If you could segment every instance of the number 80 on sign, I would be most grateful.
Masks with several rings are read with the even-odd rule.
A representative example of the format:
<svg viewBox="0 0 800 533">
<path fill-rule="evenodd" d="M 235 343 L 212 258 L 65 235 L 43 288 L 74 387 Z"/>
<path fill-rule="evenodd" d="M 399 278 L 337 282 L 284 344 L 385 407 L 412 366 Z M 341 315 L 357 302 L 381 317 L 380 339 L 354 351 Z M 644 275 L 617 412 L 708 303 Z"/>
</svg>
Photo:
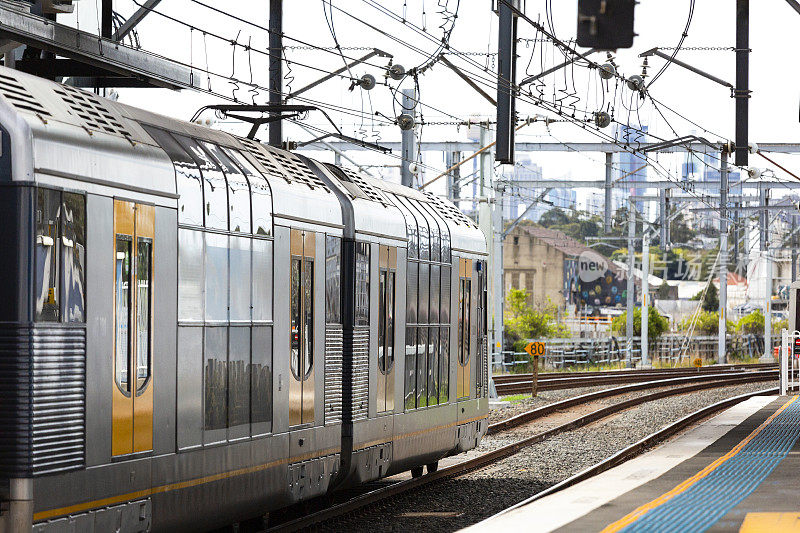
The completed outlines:
<svg viewBox="0 0 800 533">
<path fill-rule="evenodd" d="M 545 355 L 545 342 L 531 342 L 525 347 L 525 351 L 532 357 L 537 357 Z"/>
</svg>

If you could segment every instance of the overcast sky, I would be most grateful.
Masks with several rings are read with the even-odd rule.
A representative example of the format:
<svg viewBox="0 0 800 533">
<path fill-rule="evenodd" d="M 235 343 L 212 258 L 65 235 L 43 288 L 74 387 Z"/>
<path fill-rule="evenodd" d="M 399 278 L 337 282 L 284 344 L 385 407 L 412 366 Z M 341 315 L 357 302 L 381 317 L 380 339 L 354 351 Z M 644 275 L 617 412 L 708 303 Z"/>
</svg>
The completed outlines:
<svg viewBox="0 0 800 533">
<path fill-rule="evenodd" d="M 443 21 L 436 0 L 333 0 L 326 20 L 323 0 L 295 0 L 285 2 L 284 32 L 287 36 L 317 46 L 334 46 L 330 23 L 347 57 L 358 57 L 367 52 L 348 48 L 381 48 L 406 68 L 424 64 L 428 54 L 435 52 Z M 153 12 L 137 28 L 142 48 L 220 74 L 267 87 L 267 32 L 208 9 L 192 0 L 162 0 L 157 11 L 198 28 L 193 30 Z M 784 0 L 751 1 L 750 137 L 757 142 L 798 142 L 799 70 L 788 50 L 797 49 L 799 17 Z M 667 139 L 695 131 L 713 141 L 734 137 L 734 102 L 728 89 L 673 65 L 650 89 L 655 98 L 700 125 L 704 130 L 664 110 L 669 126 L 648 101 L 642 102 L 637 117 L 618 107 L 615 118 L 623 122 L 631 120 L 647 125 L 653 133 Z M 394 100 L 398 82 L 390 80 L 372 91 L 350 90 L 350 79 L 335 78 L 304 94 L 311 100 L 352 110 L 347 113 L 328 112 L 345 133 L 378 142 L 399 140 L 399 129 L 374 112 L 390 118 L 401 112 Z M 450 40 L 451 47 L 470 56 L 447 56 L 485 84 L 492 79 L 495 63 L 493 54 L 496 50 L 497 18 L 491 11 L 491 0 L 437 0 L 459 13 Z M 636 7 L 636 33 L 633 49 L 619 51 L 615 57 L 621 73 L 627 76 L 641 72 L 640 52 L 655 47 L 675 47 L 685 27 L 690 0 L 645 0 Z M 477 116 L 495 118 L 492 106 L 440 63 L 419 79 L 423 118 L 428 122 L 455 122 Z M 698 0 L 684 47 L 731 47 L 735 45 L 735 0 Z M 119 90 L 121 101 L 187 120 L 199 106 L 222 101 L 206 94 L 155 89 Z M 595 110 L 612 99 L 614 87 L 604 94 L 595 70 L 576 68 L 546 78 L 545 94 L 552 98 L 553 88 L 574 87 L 578 97 L 576 109 Z M 603 175 L 602 154 L 566 154 L 530 154 L 532 161 L 543 167 L 545 178 L 600 179 Z M 290 89 L 297 89 L 344 63 L 339 54 L 295 48 L 301 44 L 288 38 L 286 56 L 291 65 Z M 557 36 L 564 40 L 575 38 L 577 0 L 527 0 L 526 12 L 532 19 L 546 21 L 548 3 L 552 4 L 551 20 Z M 736 80 L 733 51 L 686 51 L 677 57 L 732 83 Z M 556 123 L 547 130 L 542 124 L 525 127 L 517 140 L 554 141 L 598 141 L 572 123 Z M 268 26 L 268 0 L 201 0 L 257 25 Z M 551 46 L 540 43 L 532 62 L 530 45 L 519 44 L 519 71 L 533 73 L 564 58 Z M 266 93 L 213 76 L 209 81 L 214 92 L 248 101 L 266 102 Z M 88 31 L 97 31 L 97 0 L 79 0 L 76 13 L 62 20 Z M 426 125 L 421 131 L 422 141 L 462 140 L 467 138 L 466 127 Z M 386 59 L 376 58 L 351 70 L 354 78 L 370 72 L 382 83 Z M 365 164 L 398 165 L 396 158 L 355 151 L 352 156 Z M 426 177 L 445 167 L 442 155 L 428 154 Z M 677 176 L 682 158 L 663 155 L 659 163 Z M 116 0 L 115 10 L 127 17 L 138 7 L 133 0 Z M 518 110 L 522 117 L 548 113 L 530 103 L 520 102 Z M 308 140 L 312 135 L 290 124 L 285 135 L 294 140 Z M 253 47 L 251 52 L 201 32 L 205 30 Z M 311 113 L 306 123 L 331 130 L 319 113 Z M 519 37 L 537 37 L 534 29 L 522 20 L 519 24 Z M 790 169 L 800 171 L 791 155 L 776 155 L 776 159 Z M 409 25 L 395 20 L 375 6 L 380 6 L 408 20 Z M 664 63 L 656 57 L 649 68 L 652 76 Z M 240 125 L 224 123 L 216 126 L 242 133 Z M 750 163 L 758 167 L 771 166 L 756 156 Z M 407 77 L 399 88 L 412 88 L 412 80 Z M 592 58 L 602 63 L 605 54 L 596 54 Z M 424 36 L 410 24 L 426 28 Z M 776 168 L 777 176 L 789 177 Z"/>
</svg>

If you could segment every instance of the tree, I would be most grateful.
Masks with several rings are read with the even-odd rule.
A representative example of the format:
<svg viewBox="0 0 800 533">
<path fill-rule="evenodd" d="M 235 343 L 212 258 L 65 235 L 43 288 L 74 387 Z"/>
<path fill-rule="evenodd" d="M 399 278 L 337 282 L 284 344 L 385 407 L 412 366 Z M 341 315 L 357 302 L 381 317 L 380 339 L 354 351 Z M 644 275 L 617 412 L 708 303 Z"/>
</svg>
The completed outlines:
<svg viewBox="0 0 800 533">
<path fill-rule="evenodd" d="M 539 224 L 546 228 L 549 228 L 553 226 L 561 226 L 569 223 L 570 219 L 566 213 L 559 208 L 552 208 L 544 213 L 539 220 Z"/>
<path fill-rule="evenodd" d="M 670 223 L 670 236 L 673 243 L 685 244 L 693 240 L 697 236 L 696 232 L 690 229 L 684 219 L 683 214 L 677 214 Z"/>
<path fill-rule="evenodd" d="M 534 338 L 563 337 L 568 335 L 567 327 L 556 321 L 557 308 L 551 301 L 541 310 L 533 309 L 528 303 L 528 294 L 526 290 L 511 288 L 506 297 L 507 308 L 504 319 L 506 335 L 509 341 L 516 344 Z"/>
<path fill-rule="evenodd" d="M 701 311 L 697 316 L 695 321 L 693 333 L 703 335 L 713 335 L 719 332 L 719 312 Z M 679 324 L 678 329 L 682 331 L 688 332 L 691 327 L 693 317 L 689 316 Z M 732 333 L 735 331 L 736 326 L 733 322 L 728 320 L 726 323 L 726 333 Z"/>
<path fill-rule="evenodd" d="M 717 312 L 719 309 L 719 302 L 718 291 L 715 285 L 712 282 L 705 291 L 705 295 L 702 291 L 692 297 L 692 300 L 698 301 L 702 298 L 702 303 L 701 305 L 703 310 L 709 312 Z"/>
<path fill-rule="evenodd" d="M 657 310 L 653 307 L 648 307 L 648 337 L 653 339 L 658 337 L 669 329 L 669 323 L 667 318 L 659 314 Z M 620 315 L 616 317 L 612 320 L 612 331 L 620 335 L 625 335 L 627 332 L 627 310 Z M 636 307 L 634 310 L 633 324 L 634 328 L 633 336 L 641 336 L 641 307 Z"/>
<path fill-rule="evenodd" d="M 657 293 L 657 297 L 662 300 L 668 299 L 670 295 L 670 287 L 665 278 L 659 287 Z"/>
<path fill-rule="evenodd" d="M 740 334 L 763 334 L 765 329 L 765 318 L 763 314 L 760 310 L 755 310 L 749 314 L 739 319 L 736 327 Z"/>
</svg>

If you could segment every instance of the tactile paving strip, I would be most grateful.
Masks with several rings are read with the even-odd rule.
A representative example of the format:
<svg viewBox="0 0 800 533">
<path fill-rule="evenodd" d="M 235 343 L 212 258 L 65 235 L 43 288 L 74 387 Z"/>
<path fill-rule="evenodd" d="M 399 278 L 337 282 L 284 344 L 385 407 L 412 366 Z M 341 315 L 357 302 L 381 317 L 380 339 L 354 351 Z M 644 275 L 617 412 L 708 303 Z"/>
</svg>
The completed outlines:
<svg viewBox="0 0 800 533">
<path fill-rule="evenodd" d="M 705 531 L 753 492 L 766 478 L 790 451 L 800 436 L 800 401 L 795 396 L 777 412 L 727 454 L 717 460 L 693 477 L 688 479 L 664 495 L 642 506 L 622 519 L 607 527 L 604 532 L 621 531 L 625 533 L 659 531 Z"/>
</svg>

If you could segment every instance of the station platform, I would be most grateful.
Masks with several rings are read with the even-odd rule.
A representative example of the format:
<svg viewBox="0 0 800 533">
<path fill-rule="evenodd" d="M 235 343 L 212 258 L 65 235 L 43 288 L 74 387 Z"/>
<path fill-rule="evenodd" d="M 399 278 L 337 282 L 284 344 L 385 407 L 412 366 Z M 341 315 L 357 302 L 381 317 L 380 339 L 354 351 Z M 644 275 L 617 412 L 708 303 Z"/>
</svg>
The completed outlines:
<svg viewBox="0 0 800 533">
<path fill-rule="evenodd" d="M 510 510 L 470 527 L 468 531 L 543 531 L 572 532 L 705 531 L 718 532 L 727 531 L 778 533 L 786 531 L 800 532 L 800 396 L 764 396 L 752 398 L 727 410 L 645 454 L 567 489 Z"/>
</svg>

